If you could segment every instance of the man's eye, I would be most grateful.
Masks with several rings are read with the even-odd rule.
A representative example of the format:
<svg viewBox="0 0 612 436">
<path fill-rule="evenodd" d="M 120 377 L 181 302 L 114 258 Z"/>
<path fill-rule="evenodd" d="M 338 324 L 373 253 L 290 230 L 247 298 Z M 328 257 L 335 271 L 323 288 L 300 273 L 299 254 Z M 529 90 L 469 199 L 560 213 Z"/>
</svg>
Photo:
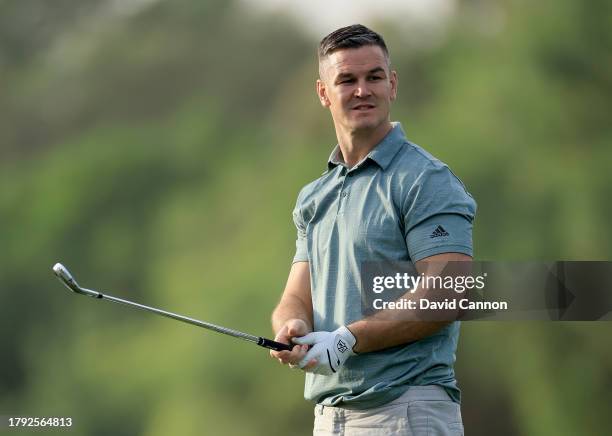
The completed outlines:
<svg viewBox="0 0 612 436">
<path fill-rule="evenodd" d="M 339 82 L 341 84 L 348 84 L 353 83 L 353 79 L 344 79 Z"/>
<path fill-rule="evenodd" d="M 372 76 L 371 75 L 370 80 L 375 81 L 382 80 L 382 77 L 378 76 Z"/>
</svg>

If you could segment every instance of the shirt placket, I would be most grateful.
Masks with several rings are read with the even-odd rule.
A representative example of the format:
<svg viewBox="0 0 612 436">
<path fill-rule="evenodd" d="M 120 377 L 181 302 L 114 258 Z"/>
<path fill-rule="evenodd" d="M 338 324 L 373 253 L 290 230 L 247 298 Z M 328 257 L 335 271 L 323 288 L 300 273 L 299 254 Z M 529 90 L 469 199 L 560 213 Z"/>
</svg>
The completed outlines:
<svg viewBox="0 0 612 436">
<path fill-rule="evenodd" d="M 346 210 L 346 205 L 349 197 L 350 191 L 350 180 L 355 170 L 349 170 L 345 167 L 343 167 L 340 172 L 340 176 L 341 180 L 340 187 L 338 194 L 337 209 L 336 216 L 343 216 Z"/>
</svg>

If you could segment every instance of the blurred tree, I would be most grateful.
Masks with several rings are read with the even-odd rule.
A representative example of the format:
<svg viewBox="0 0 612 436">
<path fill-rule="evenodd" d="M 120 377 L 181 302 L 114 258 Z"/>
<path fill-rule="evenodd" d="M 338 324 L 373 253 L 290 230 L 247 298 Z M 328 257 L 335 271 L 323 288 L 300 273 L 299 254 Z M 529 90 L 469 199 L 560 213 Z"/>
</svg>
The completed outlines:
<svg viewBox="0 0 612 436">
<path fill-rule="evenodd" d="M 237 2 L 75 1 L 6 0 L 0 3 L 0 226 L 0 335 L 3 350 L 0 362 L 0 410 L 18 414 L 74 416 L 79 434 L 310 434 L 311 410 L 301 399 L 301 374 L 280 369 L 262 351 L 229 339 L 66 294 L 49 272 L 54 262 L 63 261 L 89 286 L 241 329 L 266 334 L 269 312 L 279 296 L 291 258 L 294 235 L 290 215 L 298 189 L 321 173 L 334 138 L 328 115 L 318 105 L 313 90 L 316 73 L 315 45 L 284 17 L 252 16 Z M 612 208 L 605 199 L 612 197 L 610 131 L 610 2 L 547 1 L 525 8 L 522 1 L 489 2 L 462 1 L 444 39 L 422 47 L 414 42 L 408 29 L 377 23 L 391 48 L 393 64 L 400 74 L 400 95 L 392 116 L 404 123 L 408 136 L 451 165 L 480 203 L 474 236 L 478 259 L 606 259 L 611 257 L 612 237 L 608 224 Z M 465 391 L 464 414 L 469 434 L 603 434 L 612 427 L 606 408 L 611 403 L 612 363 L 608 324 L 535 324 L 465 323 L 458 355 L 458 378 Z"/>
</svg>

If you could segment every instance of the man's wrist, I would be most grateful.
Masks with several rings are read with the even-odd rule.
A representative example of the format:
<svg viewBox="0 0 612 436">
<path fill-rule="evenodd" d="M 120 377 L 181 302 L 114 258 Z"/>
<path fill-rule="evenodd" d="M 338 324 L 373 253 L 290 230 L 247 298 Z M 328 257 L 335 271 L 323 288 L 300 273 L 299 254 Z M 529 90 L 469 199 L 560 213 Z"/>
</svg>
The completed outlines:
<svg viewBox="0 0 612 436">
<path fill-rule="evenodd" d="M 354 344 L 352 349 L 355 354 L 359 354 L 363 352 L 360 348 L 363 344 L 362 343 L 363 341 L 358 337 L 362 335 L 360 335 L 359 326 L 355 325 L 357 323 L 354 323 L 346 326 L 347 330 L 349 330 L 355 339 L 355 344 Z"/>
<path fill-rule="evenodd" d="M 350 350 L 352 354 L 357 354 L 355 350 L 356 342 L 357 344 L 357 339 L 356 337 L 349 328 L 348 326 L 342 326 L 336 330 L 337 333 L 343 338 L 344 338 L 347 343 L 346 345 L 347 345 Z"/>
</svg>

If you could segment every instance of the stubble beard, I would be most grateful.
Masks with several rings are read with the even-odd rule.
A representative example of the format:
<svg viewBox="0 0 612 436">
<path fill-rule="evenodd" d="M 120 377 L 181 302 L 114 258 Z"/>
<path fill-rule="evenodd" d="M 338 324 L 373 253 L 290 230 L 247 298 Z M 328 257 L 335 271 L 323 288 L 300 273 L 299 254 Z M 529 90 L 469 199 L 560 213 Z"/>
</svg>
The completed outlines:
<svg viewBox="0 0 612 436">
<path fill-rule="evenodd" d="M 370 118 L 366 120 L 361 120 L 353 118 L 348 120 L 349 132 L 354 135 L 365 134 L 374 132 L 387 122 L 389 121 L 389 113 L 384 117 L 378 116 Z"/>
</svg>

